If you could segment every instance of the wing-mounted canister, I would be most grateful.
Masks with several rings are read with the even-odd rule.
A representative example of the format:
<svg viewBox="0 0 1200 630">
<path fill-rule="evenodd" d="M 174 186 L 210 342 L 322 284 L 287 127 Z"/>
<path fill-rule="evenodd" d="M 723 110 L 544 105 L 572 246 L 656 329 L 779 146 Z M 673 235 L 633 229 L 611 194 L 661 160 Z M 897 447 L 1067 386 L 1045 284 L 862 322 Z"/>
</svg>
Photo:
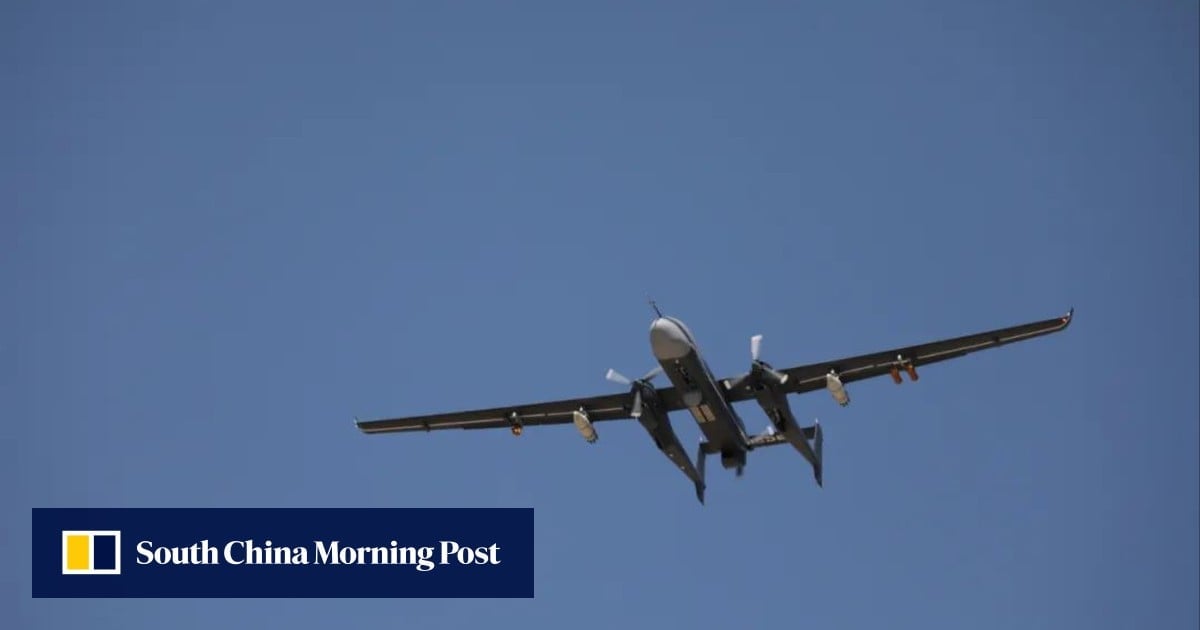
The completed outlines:
<svg viewBox="0 0 1200 630">
<path fill-rule="evenodd" d="M 518 437 L 522 435 L 524 427 L 521 417 L 518 413 L 514 411 L 509 414 L 507 418 L 512 434 Z"/>
<path fill-rule="evenodd" d="M 847 406 L 850 402 L 850 397 L 836 369 L 831 369 L 826 375 L 826 388 L 831 394 L 835 401 L 841 406 Z"/>
<path fill-rule="evenodd" d="M 573 424 L 588 444 L 595 443 L 598 439 L 598 435 L 589 417 L 585 408 L 581 408 L 573 412 Z"/>
<path fill-rule="evenodd" d="M 908 358 L 902 353 L 896 355 L 895 362 L 889 367 L 889 374 L 896 385 L 902 384 L 903 380 L 901 374 L 902 369 L 908 376 L 910 381 L 915 382 L 919 380 L 919 375 L 912 360 Z"/>
</svg>

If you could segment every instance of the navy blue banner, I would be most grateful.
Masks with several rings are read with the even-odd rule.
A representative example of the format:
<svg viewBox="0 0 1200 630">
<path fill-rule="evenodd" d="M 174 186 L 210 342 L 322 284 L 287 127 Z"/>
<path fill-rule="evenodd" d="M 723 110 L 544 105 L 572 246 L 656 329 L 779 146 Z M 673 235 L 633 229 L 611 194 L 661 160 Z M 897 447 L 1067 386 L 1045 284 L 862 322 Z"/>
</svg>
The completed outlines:
<svg viewBox="0 0 1200 630">
<path fill-rule="evenodd" d="M 178 598 L 242 597 L 267 598 L 351 598 L 374 597 L 471 598 L 530 598 L 534 596 L 534 514 L 531 508 L 493 509 L 369 509 L 277 509 L 194 508 L 66 509 L 34 508 L 32 518 L 33 597 Z"/>
</svg>

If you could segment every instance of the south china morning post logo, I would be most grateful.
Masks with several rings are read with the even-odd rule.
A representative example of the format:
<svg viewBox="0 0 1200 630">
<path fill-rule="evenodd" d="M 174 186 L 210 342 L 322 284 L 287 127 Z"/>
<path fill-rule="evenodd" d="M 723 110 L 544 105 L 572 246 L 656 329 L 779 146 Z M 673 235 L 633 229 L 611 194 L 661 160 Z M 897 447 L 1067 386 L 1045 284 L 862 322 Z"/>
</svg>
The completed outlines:
<svg viewBox="0 0 1200 630">
<path fill-rule="evenodd" d="M 532 598 L 534 590 L 533 510 L 529 508 L 276 508 L 33 508 L 33 597 L 166 597 L 170 598 L 291 597 L 319 598 L 412 597 Z"/>
<path fill-rule="evenodd" d="M 271 539 L 259 543 L 252 539 L 227 541 L 223 544 L 215 544 L 207 539 L 186 546 L 156 546 L 150 539 L 137 542 L 135 564 L 140 565 L 309 565 L 375 565 L 412 566 L 416 571 L 425 572 L 444 565 L 497 565 L 501 563 L 499 543 L 481 547 L 466 547 L 455 541 L 439 541 L 437 545 L 416 546 L 399 544 L 395 539 L 378 546 L 347 546 L 338 541 L 313 541 L 311 546 L 276 545 Z M 120 531 L 62 531 L 62 574 L 67 575 L 117 575 L 121 574 Z"/>
<path fill-rule="evenodd" d="M 270 540 L 259 542 L 252 539 L 233 540 L 222 543 L 205 539 L 187 546 L 156 546 L 152 540 L 139 541 L 136 546 L 136 564 L 170 566 L 205 565 L 228 565 L 232 566 L 253 565 L 359 565 L 410 566 L 420 572 L 428 572 L 439 566 L 498 565 L 502 563 L 499 543 L 471 548 L 450 540 L 439 541 L 436 545 L 402 545 L 395 539 L 381 545 L 347 545 L 338 540 L 327 541 L 315 540 L 309 545 L 279 545 Z"/>
<path fill-rule="evenodd" d="M 120 554 L 121 532 L 114 530 L 88 531 L 82 530 L 63 530 L 61 534 L 62 553 L 61 562 L 61 571 L 63 575 L 119 575 L 121 571 L 121 559 Z"/>
</svg>

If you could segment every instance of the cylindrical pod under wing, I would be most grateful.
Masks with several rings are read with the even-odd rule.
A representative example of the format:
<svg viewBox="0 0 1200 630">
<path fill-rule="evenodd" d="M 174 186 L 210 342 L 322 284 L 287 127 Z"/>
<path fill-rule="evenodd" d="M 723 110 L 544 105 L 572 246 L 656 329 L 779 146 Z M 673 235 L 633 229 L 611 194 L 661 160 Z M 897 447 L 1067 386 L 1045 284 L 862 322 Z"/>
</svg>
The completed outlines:
<svg viewBox="0 0 1200 630">
<path fill-rule="evenodd" d="M 597 441 L 598 435 L 593 426 L 585 411 L 581 410 L 573 412 L 574 417 L 573 421 L 576 428 L 588 443 L 593 443 Z"/>
<path fill-rule="evenodd" d="M 842 406 L 847 406 L 849 403 L 849 397 L 840 379 L 835 372 L 831 371 L 826 375 L 826 386 L 837 403 Z"/>
</svg>

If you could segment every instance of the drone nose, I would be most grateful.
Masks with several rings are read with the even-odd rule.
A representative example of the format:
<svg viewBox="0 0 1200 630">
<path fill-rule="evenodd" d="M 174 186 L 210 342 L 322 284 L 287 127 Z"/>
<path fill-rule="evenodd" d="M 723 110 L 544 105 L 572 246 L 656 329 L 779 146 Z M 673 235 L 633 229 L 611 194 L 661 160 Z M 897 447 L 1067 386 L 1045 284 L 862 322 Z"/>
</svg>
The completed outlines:
<svg viewBox="0 0 1200 630">
<path fill-rule="evenodd" d="M 650 330 L 650 339 L 653 353 L 658 360 L 674 360 L 684 357 L 693 349 L 686 334 L 677 323 L 666 318 L 657 318 L 652 324 Z"/>
</svg>

